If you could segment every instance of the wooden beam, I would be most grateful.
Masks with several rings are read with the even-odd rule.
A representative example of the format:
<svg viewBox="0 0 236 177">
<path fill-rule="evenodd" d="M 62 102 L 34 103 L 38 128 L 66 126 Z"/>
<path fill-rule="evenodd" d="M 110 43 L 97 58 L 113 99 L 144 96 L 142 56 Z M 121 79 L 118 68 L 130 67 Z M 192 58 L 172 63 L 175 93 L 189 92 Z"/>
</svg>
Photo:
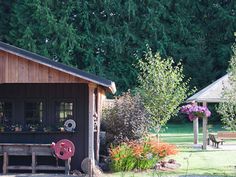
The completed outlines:
<svg viewBox="0 0 236 177">
<path fill-rule="evenodd" d="M 6 52 L 0 51 L 0 83 L 5 83 L 5 77 L 6 69 L 5 65 L 6 61 Z"/>
<path fill-rule="evenodd" d="M 89 118 L 88 123 L 88 157 L 91 161 L 91 162 L 88 167 L 88 175 L 91 177 L 93 176 L 93 167 L 95 166 L 94 155 L 94 116 L 93 118 L 95 111 L 95 99 L 94 94 L 95 88 L 98 86 L 95 84 L 88 84 L 89 97 L 89 101 L 88 112 L 89 113 L 88 118 Z"/>
<path fill-rule="evenodd" d="M 8 74 L 9 76 L 8 71 L 8 65 L 9 57 L 9 53 L 7 53 L 5 59 L 5 81 L 7 84 L 8 80 Z"/>
<path fill-rule="evenodd" d="M 7 169 L 8 165 L 8 153 L 6 152 L 4 152 L 3 157 L 3 174 L 5 174 L 9 171 Z"/>
<path fill-rule="evenodd" d="M 35 170 L 36 166 L 36 153 L 34 152 L 32 152 L 32 172 L 33 174 L 36 173 L 36 168 Z"/>
<path fill-rule="evenodd" d="M 198 128 L 199 130 L 198 118 L 197 118 L 193 120 L 193 124 L 194 138 L 194 143 L 195 145 L 198 144 Z M 198 103 L 195 102 L 192 104 L 196 105 Z"/>
<path fill-rule="evenodd" d="M 194 136 L 194 144 L 198 144 L 198 129 L 199 125 L 198 122 L 198 118 L 197 118 L 193 120 L 193 124 Z"/>
<path fill-rule="evenodd" d="M 99 162 L 99 158 L 100 144 L 100 126 L 101 122 L 102 110 L 102 104 L 105 90 L 104 92 L 104 89 L 102 87 L 98 87 L 97 92 L 97 120 L 98 118 L 97 123 L 97 132 L 95 133 L 96 137 L 96 144 L 95 155 L 95 159 L 98 163 Z"/>
<path fill-rule="evenodd" d="M 207 149 L 207 123 L 208 119 L 209 118 L 205 117 L 203 119 L 203 148 L 202 146 L 203 150 L 205 150 Z M 207 106 L 207 103 L 205 102 L 203 102 L 203 106 Z"/>
<path fill-rule="evenodd" d="M 65 175 L 69 175 L 71 167 L 70 163 L 71 165 L 71 158 L 70 158 L 66 160 L 65 161 Z"/>
</svg>

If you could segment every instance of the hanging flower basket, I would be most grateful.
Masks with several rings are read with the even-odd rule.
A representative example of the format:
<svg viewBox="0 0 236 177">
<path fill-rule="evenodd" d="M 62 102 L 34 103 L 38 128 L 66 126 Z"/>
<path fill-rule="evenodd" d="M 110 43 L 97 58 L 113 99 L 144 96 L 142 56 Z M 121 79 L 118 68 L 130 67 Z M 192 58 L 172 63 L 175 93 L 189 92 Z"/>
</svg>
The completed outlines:
<svg viewBox="0 0 236 177">
<path fill-rule="evenodd" d="M 180 111 L 183 113 L 187 114 L 190 121 L 192 121 L 197 118 L 210 117 L 211 113 L 207 107 L 205 106 L 200 106 L 192 104 L 189 104 L 182 106 Z"/>
</svg>

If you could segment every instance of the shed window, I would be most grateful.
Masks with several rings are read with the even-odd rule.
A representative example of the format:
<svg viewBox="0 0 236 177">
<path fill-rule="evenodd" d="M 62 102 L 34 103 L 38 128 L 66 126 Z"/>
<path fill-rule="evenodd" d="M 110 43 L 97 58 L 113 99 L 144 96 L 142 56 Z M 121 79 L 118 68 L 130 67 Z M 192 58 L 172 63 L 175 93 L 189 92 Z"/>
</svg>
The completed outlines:
<svg viewBox="0 0 236 177">
<path fill-rule="evenodd" d="M 12 103 L 10 102 L 0 101 L 0 123 L 4 124 L 5 123 L 9 121 L 11 121 L 12 117 Z"/>
<path fill-rule="evenodd" d="M 56 116 L 58 121 L 59 119 L 59 122 L 63 122 L 68 119 L 73 119 L 73 102 L 69 101 L 58 101 L 55 103 L 56 109 Z"/>
<path fill-rule="evenodd" d="M 44 108 L 43 102 L 41 101 L 28 101 L 26 102 L 25 103 L 24 108 L 25 116 L 25 120 L 26 124 L 41 124 L 43 120 Z"/>
</svg>

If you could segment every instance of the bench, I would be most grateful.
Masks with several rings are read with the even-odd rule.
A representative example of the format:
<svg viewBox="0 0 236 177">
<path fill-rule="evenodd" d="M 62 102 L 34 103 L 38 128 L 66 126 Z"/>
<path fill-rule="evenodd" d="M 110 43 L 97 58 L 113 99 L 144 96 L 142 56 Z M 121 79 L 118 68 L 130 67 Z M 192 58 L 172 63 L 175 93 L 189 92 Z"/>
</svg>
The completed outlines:
<svg viewBox="0 0 236 177">
<path fill-rule="evenodd" d="M 224 141 L 218 138 L 216 138 L 214 134 L 209 134 L 209 141 L 211 141 L 213 146 L 216 146 L 214 147 L 219 148 L 219 144 L 220 142 L 222 146 Z M 208 142 L 208 144 L 209 144 L 209 143 Z"/>
<path fill-rule="evenodd" d="M 228 132 L 224 131 L 221 131 L 217 132 L 217 135 L 218 139 L 224 140 L 231 139 L 236 139 L 236 132 Z"/>
<path fill-rule="evenodd" d="M 25 144 L 5 143 L 0 143 L 0 154 L 3 155 L 3 174 L 5 174 L 10 170 L 32 170 L 32 173 L 36 173 L 37 170 L 48 170 L 61 171 L 65 171 L 65 174 L 69 174 L 70 169 L 70 165 L 71 159 L 66 160 L 65 162 L 65 166 L 47 165 L 37 165 L 37 156 L 53 156 L 50 146 L 52 145 L 48 144 Z M 9 156 L 31 156 L 31 165 L 29 166 L 15 165 L 9 165 Z"/>
</svg>

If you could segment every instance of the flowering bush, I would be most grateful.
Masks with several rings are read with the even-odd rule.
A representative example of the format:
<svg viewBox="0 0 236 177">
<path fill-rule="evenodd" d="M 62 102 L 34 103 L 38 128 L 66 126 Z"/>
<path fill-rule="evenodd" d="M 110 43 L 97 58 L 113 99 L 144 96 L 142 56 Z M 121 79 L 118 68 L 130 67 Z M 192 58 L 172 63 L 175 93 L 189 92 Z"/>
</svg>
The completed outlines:
<svg viewBox="0 0 236 177">
<path fill-rule="evenodd" d="M 111 146 L 110 151 L 111 165 L 111 169 L 114 171 L 127 171 L 135 169 L 138 169 L 143 170 L 153 168 L 157 162 L 170 155 L 174 155 L 178 152 L 176 147 L 175 145 L 171 145 L 167 143 L 159 143 L 155 141 L 149 141 L 140 142 L 134 141 L 126 143 L 122 143 L 121 145 L 115 147 Z"/>
<path fill-rule="evenodd" d="M 208 108 L 204 106 L 200 106 L 192 104 L 188 104 L 181 107 L 181 112 L 184 113 L 188 114 L 189 119 L 192 121 L 197 118 L 210 117 L 211 113 Z"/>
<path fill-rule="evenodd" d="M 111 136 L 107 137 L 108 144 L 117 144 L 117 145 L 125 141 L 138 140 L 145 136 L 147 132 L 149 123 L 149 117 L 144 108 L 141 98 L 138 94 L 134 95 L 132 95 L 129 90 L 128 92 L 121 94 L 123 95 L 116 99 L 115 98 L 114 107 L 111 108 L 104 111 L 103 110 L 103 115 L 102 126 L 104 127 L 106 132 Z"/>
<path fill-rule="evenodd" d="M 132 148 L 127 143 L 123 143 L 120 145 L 115 147 L 111 146 L 110 152 L 111 162 L 111 169 L 116 172 L 119 171 L 129 171 L 135 168 L 136 160 L 134 155 L 133 152 Z"/>
</svg>

